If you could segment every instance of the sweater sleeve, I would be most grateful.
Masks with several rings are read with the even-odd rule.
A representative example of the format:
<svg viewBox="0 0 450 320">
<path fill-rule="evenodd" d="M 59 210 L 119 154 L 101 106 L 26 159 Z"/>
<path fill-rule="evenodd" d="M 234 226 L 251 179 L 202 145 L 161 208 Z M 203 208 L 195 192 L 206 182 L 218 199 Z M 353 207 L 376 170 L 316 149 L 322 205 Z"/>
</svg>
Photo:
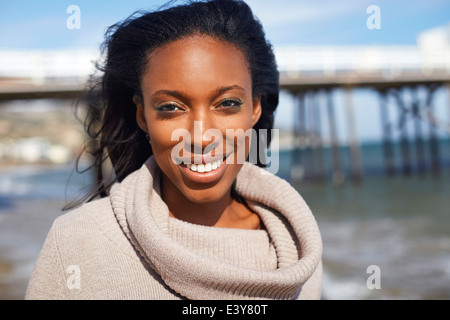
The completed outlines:
<svg viewBox="0 0 450 320">
<path fill-rule="evenodd" d="M 47 236 L 35 265 L 30 279 L 28 285 L 25 297 L 26 300 L 51 300 L 68 298 L 68 291 L 65 271 L 62 265 L 58 247 L 57 234 L 56 230 L 57 226 L 56 221 L 54 222 Z"/>
</svg>

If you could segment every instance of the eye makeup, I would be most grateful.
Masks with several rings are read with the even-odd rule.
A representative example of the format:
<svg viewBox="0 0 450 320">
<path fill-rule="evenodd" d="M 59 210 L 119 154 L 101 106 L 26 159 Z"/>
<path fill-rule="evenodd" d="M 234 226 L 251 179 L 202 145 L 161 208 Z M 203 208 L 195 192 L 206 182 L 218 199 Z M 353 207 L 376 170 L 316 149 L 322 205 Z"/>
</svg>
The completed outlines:
<svg viewBox="0 0 450 320">
<path fill-rule="evenodd" d="M 223 107 L 228 109 L 229 108 L 240 108 L 243 104 L 243 102 L 237 99 L 233 99 L 229 98 L 224 100 L 219 104 L 219 107 Z"/>
<path fill-rule="evenodd" d="M 156 112 L 157 117 L 163 120 L 166 119 L 170 119 L 174 117 L 178 114 L 183 111 L 183 109 L 179 104 L 172 102 L 166 102 L 168 103 L 163 103 L 158 105 L 153 108 Z"/>
<path fill-rule="evenodd" d="M 171 112 L 181 110 L 178 105 L 177 105 L 174 103 L 166 103 L 155 107 L 156 111 L 159 112 Z"/>
<path fill-rule="evenodd" d="M 226 115 L 229 115 L 237 113 L 241 111 L 243 103 L 241 100 L 233 98 L 228 98 L 223 100 L 217 105 L 215 109 L 220 112 Z"/>
</svg>

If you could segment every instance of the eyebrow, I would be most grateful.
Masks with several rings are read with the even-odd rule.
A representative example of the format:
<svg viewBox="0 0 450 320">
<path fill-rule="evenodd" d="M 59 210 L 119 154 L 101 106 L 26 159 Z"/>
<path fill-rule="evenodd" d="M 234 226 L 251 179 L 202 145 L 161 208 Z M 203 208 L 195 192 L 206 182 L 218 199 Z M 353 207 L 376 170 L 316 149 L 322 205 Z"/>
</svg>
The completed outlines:
<svg viewBox="0 0 450 320">
<path fill-rule="evenodd" d="M 218 96 L 228 91 L 235 90 L 237 89 L 238 90 L 246 92 L 244 91 L 246 90 L 242 87 L 238 85 L 231 85 L 233 86 L 222 87 L 217 89 L 215 93 L 215 96 Z"/>
<path fill-rule="evenodd" d="M 155 96 L 153 95 L 163 94 L 171 96 L 180 99 L 182 99 L 189 95 L 182 91 L 161 89 L 156 91 L 151 95 Z M 215 90 L 213 94 L 214 98 L 229 91 L 234 90 L 238 90 L 246 92 L 244 88 L 238 85 L 231 85 L 233 86 L 220 87 Z"/>
</svg>

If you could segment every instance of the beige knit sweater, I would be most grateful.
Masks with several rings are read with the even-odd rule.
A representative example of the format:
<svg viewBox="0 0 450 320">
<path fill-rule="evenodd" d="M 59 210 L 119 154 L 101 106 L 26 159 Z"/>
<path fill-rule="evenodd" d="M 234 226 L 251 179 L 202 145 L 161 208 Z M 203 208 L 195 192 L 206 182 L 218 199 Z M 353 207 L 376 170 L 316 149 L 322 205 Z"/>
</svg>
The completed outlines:
<svg viewBox="0 0 450 320">
<path fill-rule="evenodd" d="M 321 264 L 322 244 L 318 226 L 308 207 L 298 193 L 285 181 L 271 174 L 262 174 L 262 169 L 249 163 L 245 164 L 239 173 L 236 182 L 236 191 L 245 198 L 252 210 L 259 214 L 267 230 L 251 230 L 209 227 L 191 224 L 170 217 L 167 207 L 160 197 L 160 172 L 152 157 L 143 167 L 112 187 L 109 197 L 91 202 L 57 218 L 49 232 L 31 277 L 25 299 L 320 299 L 322 268 Z"/>
</svg>

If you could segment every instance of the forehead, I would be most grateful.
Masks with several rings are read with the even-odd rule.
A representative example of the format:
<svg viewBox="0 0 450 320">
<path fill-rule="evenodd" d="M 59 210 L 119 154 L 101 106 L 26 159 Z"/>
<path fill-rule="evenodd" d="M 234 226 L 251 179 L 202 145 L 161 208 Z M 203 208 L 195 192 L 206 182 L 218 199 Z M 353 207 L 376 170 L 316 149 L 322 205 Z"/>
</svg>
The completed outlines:
<svg viewBox="0 0 450 320">
<path fill-rule="evenodd" d="M 229 85 L 238 84 L 242 86 L 251 86 L 251 78 L 248 63 L 242 51 L 229 42 L 208 36 L 200 35 L 196 35 L 180 39 L 166 44 L 150 53 L 146 69 L 142 77 L 143 91 L 147 88 L 153 88 L 157 91 L 162 86 L 167 86 L 173 89 L 179 88 L 185 90 L 193 89 L 203 86 L 206 88 L 211 85 L 215 87 L 222 85 Z"/>
</svg>

